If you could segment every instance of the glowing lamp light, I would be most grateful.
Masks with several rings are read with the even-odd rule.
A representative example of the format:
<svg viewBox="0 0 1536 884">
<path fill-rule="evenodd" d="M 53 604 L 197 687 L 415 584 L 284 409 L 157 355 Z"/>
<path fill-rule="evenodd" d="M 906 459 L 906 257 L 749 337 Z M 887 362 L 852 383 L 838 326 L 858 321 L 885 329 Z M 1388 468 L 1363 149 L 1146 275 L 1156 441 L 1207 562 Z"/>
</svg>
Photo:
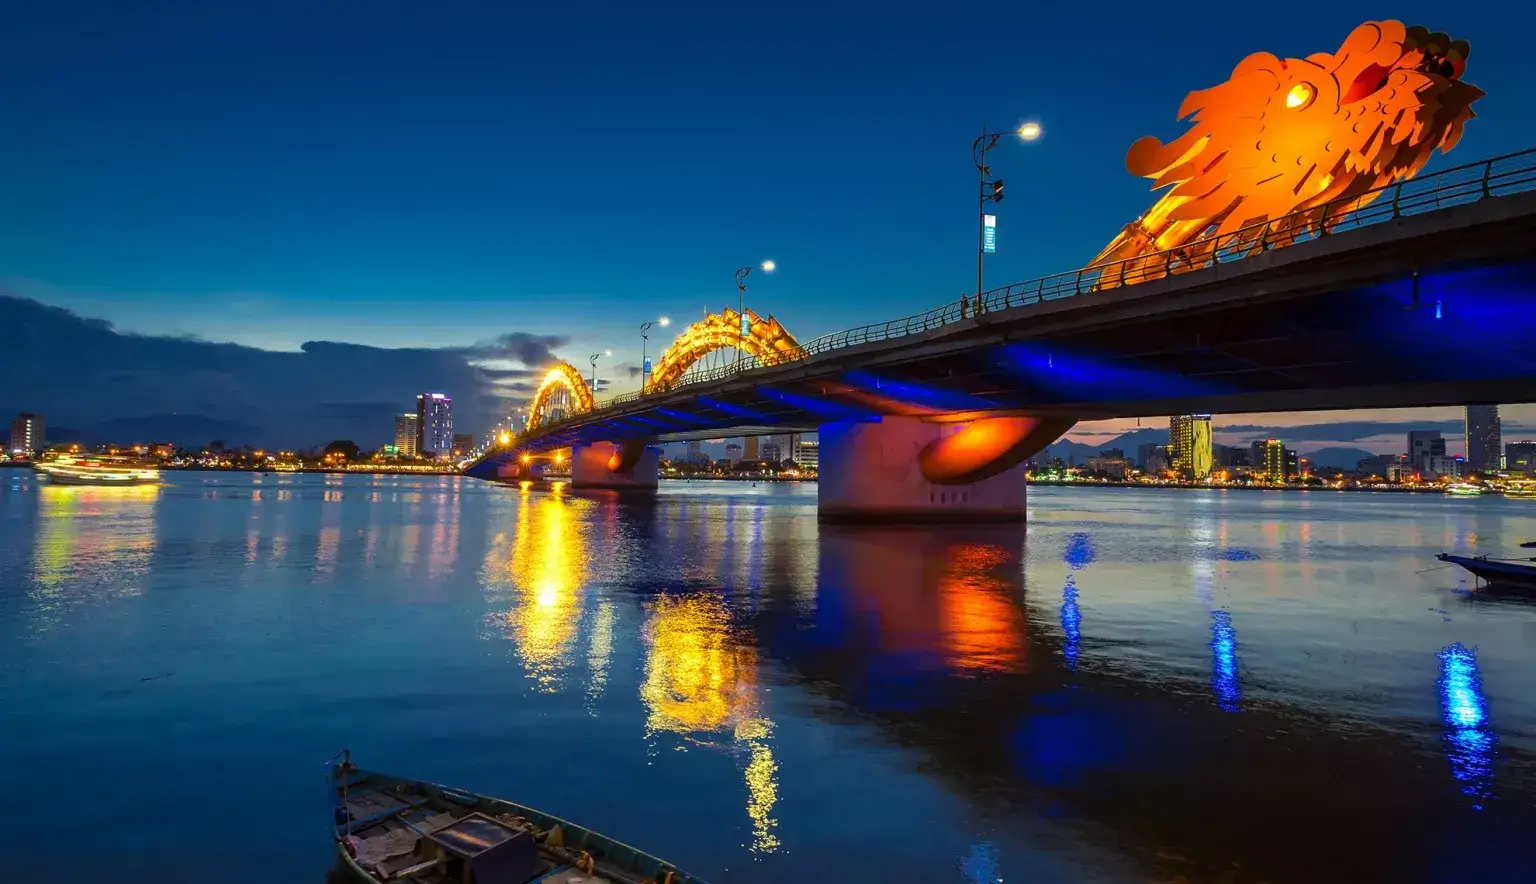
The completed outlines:
<svg viewBox="0 0 1536 884">
<path fill-rule="evenodd" d="M 776 262 L 772 260 L 764 260 L 761 265 L 761 269 L 765 272 L 773 272 L 776 268 Z"/>
<path fill-rule="evenodd" d="M 498 440 L 500 444 L 504 446 L 510 443 L 511 439 L 511 435 L 510 432 L 503 430 L 499 435 Z"/>
<path fill-rule="evenodd" d="M 662 327 L 668 327 L 670 324 L 670 317 L 663 316 L 658 319 L 657 323 Z"/>
<path fill-rule="evenodd" d="M 1039 139 L 1044 132 L 1040 124 L 1036 122 L 1026 122 L 1020 126 L 1017 134 L 1023 141 L 1034 141 Z"/>
<path fill-rule="evenodd" d="M 524 453 L 520 458 L 522 463 L 526 464 L 530 463 L 532 458 L 530 454 Z"/>
</svg>

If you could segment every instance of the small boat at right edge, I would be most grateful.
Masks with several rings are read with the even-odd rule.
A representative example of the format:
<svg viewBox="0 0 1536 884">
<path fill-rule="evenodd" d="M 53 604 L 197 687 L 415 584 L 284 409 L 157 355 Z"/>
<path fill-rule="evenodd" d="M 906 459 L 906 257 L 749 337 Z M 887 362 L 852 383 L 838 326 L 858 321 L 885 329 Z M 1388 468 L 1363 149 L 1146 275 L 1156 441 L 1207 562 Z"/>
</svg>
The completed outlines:
<svg viewBox="0 0 1536 884">
<path fill-rule="evenodd" d="M 1440 561 L 1459 566 L 1490 587 L 1531 591 L 1536 591 L 1536 558 L 1514 559 L 1498 559 L 1487 556 L 1470 556 L 1442 553 L 1435 557 Z M 1521 543 L 1523 549 L 1536 549 L 1536 541 Z"/>
</svg>

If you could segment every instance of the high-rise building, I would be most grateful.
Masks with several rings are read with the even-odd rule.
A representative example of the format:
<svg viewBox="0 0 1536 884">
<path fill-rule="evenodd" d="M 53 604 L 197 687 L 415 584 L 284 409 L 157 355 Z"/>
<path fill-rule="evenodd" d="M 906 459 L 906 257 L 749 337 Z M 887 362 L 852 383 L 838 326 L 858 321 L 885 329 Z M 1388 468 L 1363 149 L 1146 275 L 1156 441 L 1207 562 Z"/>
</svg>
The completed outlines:
<svg viewBox="0 0 1536 884">
<path fill-rule="evenodd" d="M 45 446 L 46 439 L 46 423 L 43 416 L 29 413 L 20 413 L 11 422 L 9 452 L 14 456 L 23 455 L 30 457 Z"/>
<path fill-rule="evenodd" d="M 1287 450 L 1281 440 L 1269 439 L 1262 443 L 1254 443 L 1255 447 L 1263 445 L 1261 462 L 1264 477 L 1269 481 L 1277 483 L 1283 483 L 1287 477 Z"/>
<path fill-rule="evenodd" d="M 1502 444 L 1499 405 L 1479 405 L 1465 407 L 1465 460 L 1467 469 L 1476 473 L 1494 472 L 1502 467 Z"/>
<path fill-rule="evenodd" d="M 474 449 L 474 438 L 473 434 L 463 433 L 455 433 L 452 437 L 452 450 L 457 455 L 469 455 Z"/>
<path fill-rule="evenodd" d="M 427 457 L 447 455 L 453 448 L 452 398 L 440 393 L 422 393 L 417 396 L 417 451 L 420 456 Z"/>
<path fill-rule="evenodd" d="M 1427 430 L 1418 430 L 1407 433 L 1408 452 L 1408 464 L 1412 470 L 1423 475 L 1433 475 L 1431 458 L 1437 456 L 1443 457 L 1447 453 L 1444 439 L 1439 431 Z"/>
<path fill-rule="evenodd" d="M 744 438 L 744 459 L 748 461 L 756 461 L 761 459 L 760 450 L 760 438 L 756 436 L 749 436 Z"/>
<path fill-rule="evenodd" d="M 1171 458 L 1174 468 L 1187 478 L 1202 480 L 1210 476 L 1212 464 L 1212 440 L 1211 415 L 1181 415 L 1170 418 L 1170 428 Z"/>
<path fill-rule="evenodd" d="M 794 459 L 802 469 L 811 470 L 819 470 L 819 440 L 807 440 L 799 436 L 800 441 Z"/>
<path fill-rule="evenodd" d="M 419 423 L 417 413 L 406 413 L 397 416 L 395 420 L 395 434 L 394 441 L 397 455 L 401 457 L 416 457 L 418 452 Z"/>
<path fill-rule="evenodd" d="M 774 465 L 780 464 L 785 458 L 784 453 L 780 446 L 779 437 L 769 437 L 767 441 L 762 444 L 761 449 L 761 455 L 763 460 Z"/>
<path fill-rule="evenodd" d="M 725 446 L 726 461 L 733 466 L 742 460 L 743 450 L 741 444 L 730 443 Z"/>
<path fill-rule="evenodd" d="M 707 463 L 707 460 L 703 452 L 701 440 L 691 440 L 687 442 L 687 450 L 686 461 L 690 464 L 697 465 Z"/>
<path fill-rule="evenodd" d="M 1522 441 L 1505 444 L 1505 469 L 1511 473 L 1522 473 L 1526 475 L 1536 475 L 1536 441 Z"/>
<path fill-rule="evenodd" d="M 1138 445 L 1135 463 L 1137 469 L 1150 473 L 1149 464 L 1154 456 L 1160 455 L 1166 460 L 1166 446 L 1156 443 L 1143 443 Z"/>
</svg>

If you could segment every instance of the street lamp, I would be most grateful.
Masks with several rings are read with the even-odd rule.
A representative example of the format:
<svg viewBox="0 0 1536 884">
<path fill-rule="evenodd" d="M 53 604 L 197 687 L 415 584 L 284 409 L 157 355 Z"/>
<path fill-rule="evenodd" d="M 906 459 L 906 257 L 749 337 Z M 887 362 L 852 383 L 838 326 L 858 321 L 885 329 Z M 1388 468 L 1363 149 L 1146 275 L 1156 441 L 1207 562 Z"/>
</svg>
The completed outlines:
<svg viewBox="0 0 1536 884">
<path fill-rule="evenodd" d="M 589 360 L 592 367 L 592 388 L 594 395 L 597 390 L 597 366 L 598 360 L 604 356 L 612 356 L 612 350 L 606 350 L 602 353 L 595 353 L 590 356 Z"/>
<path fill-rule="evenodd" d="M 739 321 L 743 321 L 745 316 L 744 298 L 747 287 L 745 281 L 754 268 L 750 265 L 742 267 L 736 271 L 735 279 L 739 295 L 738 307 Z M 776 262 L 772 260 L 764 260 L 759 266 L 763 272 L 770 273 L 776 270 Z M 738 345 L 737 350 L 738 357 L 737 362 L 739 366 L 742 355 L 742 349 Z"/>
<path fill-rule="evenodd" d="M 979 174 L 978 232 L 976 286 L 976 313 L 982 310 L 983 278 L 983 261 L 985 253 L 986 208 L 987 202 L 1000 203 L 1003 199 L 1004 180 L 991 178 L 991 171 L 986 162 L 986 153 L 998 144 L 1002 134 L 987 132 L 985 125 L 981 134 L 973 142 L 973 159 Z M 1042 137 L 1044 131 L 1038 122 L 1027 122 L 1022 124 L 1016 132 L 1021 141 L 1032 142 Z"/>
<path fill-rule="evenodd" d="M 647 331 L 654 326 L 668 327 L 671 319 L 663 315 L 656 320 L 644 323 L 640 328 L 642 339 L 642 384 L 641 389 L 643 393 L 649 379 L 646 370 L 646 356 L 648 337 Z"/>
</svg>

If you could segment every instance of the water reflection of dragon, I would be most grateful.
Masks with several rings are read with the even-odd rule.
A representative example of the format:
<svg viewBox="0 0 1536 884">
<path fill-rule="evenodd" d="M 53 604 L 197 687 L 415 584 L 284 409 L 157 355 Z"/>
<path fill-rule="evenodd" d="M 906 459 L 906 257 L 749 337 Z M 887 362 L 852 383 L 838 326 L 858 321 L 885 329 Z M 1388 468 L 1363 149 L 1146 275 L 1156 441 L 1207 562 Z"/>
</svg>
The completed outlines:
<svg viewBox="0 0 1536 884">
<path fill-rule="evenodd" d="M 1244 58 L 1225 83 L 1188 95 L 1180 110 L 1180 119 L 1192 117 L 1189 131 L 1166 145 L 1153 136 L 1140 139 L 1127 152 L 1129 172 L 1155 180 L 1154 189 L 1173 186 L 1154 206 L 1123 230 L 1089 266 L 1124 261 L 1103 276 L 1138 279 L 1161 275 L 1166 261 L 1176 270 L 1204 264 L 1219 237 L 1221 249 L 1242 252 L 1266 244 L 1284 244 L 1301 233 L 1314 231 L 1376 197 L 1370 190 L 1416 174 L 1436 148 L 1446 152 L 1456 144 L 1482 90 L 1460 80 L 1469 52 L 1468 43 L 1392 20 L 1356 27 L 1336 53 L 1282 60 L 1264 52 Z M 1152 255 L 1174 249 L 1174 260 Z"/>
</svg>

